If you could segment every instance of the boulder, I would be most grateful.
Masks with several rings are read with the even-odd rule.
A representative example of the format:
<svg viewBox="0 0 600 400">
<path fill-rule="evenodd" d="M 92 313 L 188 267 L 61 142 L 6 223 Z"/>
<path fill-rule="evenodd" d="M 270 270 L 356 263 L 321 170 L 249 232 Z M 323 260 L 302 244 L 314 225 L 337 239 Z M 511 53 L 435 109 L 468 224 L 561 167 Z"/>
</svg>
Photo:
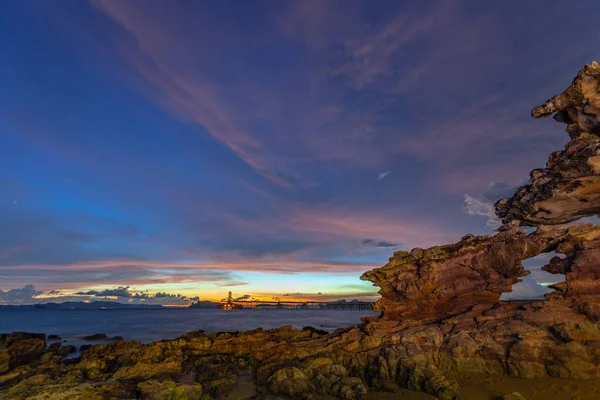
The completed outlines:
<svg viewBox="0 0 600 400">
<path fill-rule="evenodd" d="M 164 381 L 150 380 L 139 383 L 137 387 L 140 393 L 140 398 L 146 400 L 160 400 L 164 399 L 183 400 L 196 400 L 202 398 L 202 386 L 198 384 L 177 384 L 171 381 Z"/>
</svg>

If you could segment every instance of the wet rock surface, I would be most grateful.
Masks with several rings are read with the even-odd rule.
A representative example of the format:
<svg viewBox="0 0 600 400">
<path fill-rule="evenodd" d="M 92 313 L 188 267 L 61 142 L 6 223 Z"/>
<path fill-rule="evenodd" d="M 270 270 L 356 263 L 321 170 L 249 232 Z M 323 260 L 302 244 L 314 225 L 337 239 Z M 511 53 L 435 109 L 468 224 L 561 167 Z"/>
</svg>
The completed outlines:
<svg viewBox="0 0 600 400">
<path fill-rule="evenodd" d="M 499 201 L 495 209 L 505 224 L 496 235 L 476 237 L 468 234 L 455 244 L 395 253 L 386 265 L 363 274 L 362 278 L 380 287 L 381 298 L 374 307 L 382 315 L 363 319 L 363 325 L 327 333 L 308 327 L 300 330 L 285 326 L 278 329 L 211 333 L 191 332 L 177 339 L 144 344 L 134 341 L 120 341 L 83 348 L 79 359 L 64 360 L 73 349 L 56 343 L 47 347 L 45 335 L 18 333 L 0 335 L 0 397 L 8 399 L 219 399 L 235 393 L 235 398 L 311 398 L 315 393 L 349 400 L 362 399 L 368 391 L 393 391 L 399 387 L 425 392 L 442 399 L 456 399 L 460 390 L 454 376 L 471 373 L 533 379 L 559 378 L 585 380 L 600 379 L 600 227 L 587 223 L 565 224 L 600 212 L 600 65 L 593 63 L 583 68 L 567 91 L 533 110 L 534 118 L 554 114 L 556 120 L 567 123 L 571 139 L 564 151 L 551 154 L 546 169 L 532 171 L 530 184 L 518 190 L 512 198 Z M 500 302 L 500 296 L 527 274 L 521 261 L 549 251 L 559 253 L 542 269 L 565 276 L 565 281 L 552 286 L 556 291 L 545 296 L 547 300 Z M 535 226 L 538 230 L 527 235 L 520 225 Z M 519 393 L 504 393 L 506 398 L 519 398 Z"/>
</svg>

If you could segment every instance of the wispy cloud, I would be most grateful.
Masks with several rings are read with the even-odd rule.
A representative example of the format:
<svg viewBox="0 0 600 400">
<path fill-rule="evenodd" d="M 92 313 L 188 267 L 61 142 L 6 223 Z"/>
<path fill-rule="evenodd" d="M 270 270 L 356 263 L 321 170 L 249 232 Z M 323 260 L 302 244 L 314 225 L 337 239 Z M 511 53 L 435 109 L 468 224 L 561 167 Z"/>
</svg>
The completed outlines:
<svg viewBox="0 0 600 400">
<path fill-rule="evenodd" d="M 389 171 L 385 171 L 378 174 L 378 180 L 381 180 L 385 178 L 392 173 L 390 172 L 392 171 L 387 170 Z"/>
<path fill-rule="evenodd" d="M 472 196 L 468 194 L 464 194 L 464 210 L 467 214 L 477 216 L 483 216 L 487 218 L 487 226 L 493 229 L 496 229 L 502 226 L 502 221 L 496 216 L 494 204 L 498 200 L 502 198 L 511 197 L 517 188 L 525 184 L 526 179 L 524 179 L 514 186 L 503 182 L 491 182 L 486 190 L 477 196 Z"/>
<path fill-rule="evenodd" d="M 465 211 L 470 215 L 475 215 L 487 217 L 487 226 L 494 229 L 499 228 L 502 224 L 501 220 L 496 216 L 495 211 L 494 204 L 487 201 L 474 198 L 467 194 L 465 194 L 464 197 L 465 207 Z"/>
<path fill-rule="evenodd" d="M 165 268 L 184 269 L 188 271 L 242 271 L 287 273 L 318 272 L 322 273 L 333 272 L 343 273 L 364 271 L 373 268 L 372 264 L 341 262 L 295 260 L 286 259 L 282 260 L 257 260 L 235 261 L 185 262 L 166 262 L 142 260 L 102 260 L 76 263 L 67 265 L 46 264 L 28 265 L 8 265 L 2 266 L 2 270 L 8 271 L 13 270 L 34 270 L 38 271 L 51 270 L 59 270 L 66 272 L 93 270 L 100 270 L 121 267 L 146 269 L 151 268 Z M 219 277 L 215 277 L 213 281 L 218 281 Z M 197 279 L 201 279 L 200 275 Z"/>
<path fill-rule="evenodd" d="M 365 239 L 360 242 L 364 245 L 378 247 L 385 248 L 389 248 L 398 247 L 399 245 L 400 244 L 391 243 L 383 241 L 377 241 L 373 239 Z"/>
<path fill-rule="evenodd" d="M 180 47 L 173 44 L 183 42 L 192 46 L 191 39 L 177 35 L 173 25 L 166 25 L 162 14 L 138 7 L 131 3 L 97 0 L 92 3 L 109 16 L 134 38 L 130 45 L 121 53 L 147 82 L 154 86 L 156 99 L 175 113 L 204 127 L 209 134 L 228 147 L 244 161 L 255 170 L 277 184 L 288 186 L 289 184 L 275 169 L 271 164 L 260 141 L 238 126 L 233 115 L 217 94 L 215 85 L 204 79 L 198 73 L 189 70 L 189 65 L 173 63 L 173 60 L 178 59 L 181 54 L 174 54 L 169 51 Z M 215 23 L 210 24 L 216 29 Z"/>
</svg>

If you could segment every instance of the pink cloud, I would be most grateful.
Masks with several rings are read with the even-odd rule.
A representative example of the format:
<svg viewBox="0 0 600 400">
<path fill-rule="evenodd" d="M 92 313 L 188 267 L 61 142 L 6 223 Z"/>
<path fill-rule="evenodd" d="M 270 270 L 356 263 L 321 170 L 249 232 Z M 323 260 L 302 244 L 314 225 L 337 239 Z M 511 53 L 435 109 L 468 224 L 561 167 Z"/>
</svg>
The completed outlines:
<svg viewBox="0 0 600 400">
<path fill-rule="evenodd" d="M 353 28 L 341 43 L 346 57 L 343 63 L 329 71 L 351 78 L 356 89 L 364 89 L 402 98 L 407 104 L 407 115 L 415 114 L 424 119 L 413 121 L 409 127 L 395 126 L 397 141 L 383 143 L 380 136 L 372 136 L 382 145 L 377 148 L 380 160 L 402 153 L 427 161 L 429 166 L 423 172 L 450 194 L 483 189 L 492 181 L 518 181 L 551 151 L 566 137 L 558 127 L 550 128 L 529 120 L 529 109 L 554 93 L 548 88 L 561 79 L 568 82 L 577 69 L 570 71 L 564 61 L 555 57 L 556 43 L 546 34 L 554 28 L 548 23 L 562 16 L 562 6 L 555 4 L 547 8 L 549 17 L 531 24 L 532 9 L 524 6 L 523 13 L 515 15 L 514 10 L 499 3 L 483 9 L 471 10 L 456 2 L 439 1 L 424 7 L 410 7 L 386 23 L 369 29 L 351 9 L 339 18 L 354 20 Z M 337 23 L 336 16 L 329 14 L 327 19 L 316 13 L 330 13 L 330 7 L 297 7 L 290 20 L 292 26 L 301 26 L 300 21 L 311 24 L 311 31 L 320 32 L 331 40 L 328 44 L 338 44 L 338 38 L 322 25 Z M 361 143 L 361 150 L 347 144 L 335 147 L 340 153 L 340 159 L 362 153 L 362 160 L 377 158 L 370 154 L 370 147 Z M 355 120 L 356 130 L 344 130 L 348 132 L 385 132 L 386 127 L 371 119 Z M 506 25 L 500 20 L 510 22 L 510 27 L 521 40 L 533 33 L 538 33 L 534 47 L 517 45 L 507 38 Z M 591 52 L 589 47 L 574 40 L 574 45 L 568 47 L 569 59 L 578 59 Z M 544 145 L 522 149 L 523 141 L 543 141 Z M 301 31 L 306 35 L 307 41 L 314 36 Z M 323 37 L 314 40 L 322 45 Z M 503 150 L 503 157 L 495 156 Z"/>
<path fill-rule="evenodd" d="M 315 1 L 290 3 L 281 13 L 274 16 L 274 22 L 285 35 L 307 35 L 305 42 L 310 48 L 309 62 L 305 70 L 292 72 L 282 71 L 281 78 L 258 76 L 244 70 L 244 77 L 233 75 L 227 83 L 220 81 L 216 62 L 227 63 L 231 53 L 245 46 L 260 51 L 273 40 L 281 40 L 277 31 L 270 31 L 271 37 L 264 43 L 247 42 L 246 34 L 237 27 L 205 17 L 192 26 L 173 8 L 139 7 L 137 3 L 97 0 L 92 3 L 111 18 L 130 35 L 133 40 L 120 40 L 121 53 L 127 62 L 149 85 L 142 90 L 176 115 L 205 127 L 211 136 L 229 148 L 257 172 L 280 186 L 291 187 L 293 180 L 310 180 L 308 168 L 316 161 L 325 162 L 333 161 L 363 168 L 378 169 L 391 157 L 401 153 L 397 134 L 403 128 L 385 125 L 379 113 L 389 105 L 390 100 L 373 100 L 370 105 L 354 110 L 344 101 L 350 88 L 332 88 L 328 82 L 328 76 L 343 73 L 352 74 L 358 87 L 363 87 L 393 67 L 393 61 L 388 56 L 400 51 L 403 44 L 412 43 L 440 14 L 424 18 L 422 11 L 406 14 L 394 20 L 380 32 L 373 32 L 362 19 L 359 3 L 344 5 L 344 15 L 338 15 L 339 4 Z M 345 65 L 338 71 L 330 63 L 329 47 L 340 42 L 356 55 L 355 66 Z M 255 121 L 268 125 L 270 133 L 258 135 L 247 128 Z M 199 36 L 210 35 L 211 41 L 196 41 L 191 33 Z"/>
<path fill-rule="evenodd" d="M 443 228 L 422 218 L 411 218 L 400 215 L 396 210 L 364 211 L 349 210 L 343 208 L 306 208 L 299 206 L 291 209 L 289 219 L 284 222 L 284 226 L 292 230 L 310 235 L 315 235 L 321 238 L 345 238 L 362 239 L 372 237 L 397 243 L 401 243 L 405 246 L 411 246 L 427 247 L 448 241 L 457 238 L 457 233 Z"/>
<path fill-rule="evenodd" d="M 563 17 L 563 6 L 558 3 L 545 7 L 545 18 L 532 18 L 537 10 L 525 4 L 519 12 L 501 2 L 476 9 L 455 1 L 417 3 L 393 10 L 377 24 L 367 20 L 361 2 L 297 1 L 264 10 L 266 23 L 251 41 L 243 26 L 207 12 L 199 12 L 193 19 L 163 2 L 140 5 L 136 2 L 95 0 L 93 4 L 118 25 L 121 35 L 112 38 L 121 55 L 136 76 L 129 81 L 143 80 L 141 91 L 181 118 L 206 128 L 209 134 L 269 181 L 288 188 L 318 183 L 321 174 L 311 169 L 315 162 L 334 162 L 350 168 L 376 170 L 405 156 L 428 162 L 422 172 L 429 175 L 450 194 L 462 193 L 445 174 L 457 168 L 470 179 L 515 180 L 516 171 L 506 177 L 492 176 L 499 163 L 513 164 L 516 157 L 539 156 L 543 150 L 534 150 L 490 160 L 497 148 L 521 141 L 516 134 L 533 141 L 543 129 L 524 122 L 531 107 L 551 95 L 563 88 L 544 78 L 562 82 L 571 78 L 570 63 L 590 53 L 590 45 L 574 39 L 581 36 L 575 28 L 565 33 L 564 56 L 557 62 L 555 32 L 551 22 Z M 288 71 L 285 67 L 268 77 L 256 74 L 256 65 L 236 69 L 241 60 L 276 44 L 303 54 L 301 68 Z M 374 95 L 357 105 L 349 100 L 356 91 Z M 331 77 L 348 77 L 350 84 L 332 84 Z M 256 121 L 268 127 L 259 134 L 250 128 Z M 394 113 L 402 107 L 402 114 L 393 122 Z M 472 160 L 471 168 L 464 168 L 464 160 Z"/>
<path fill-rule="evenodd" d="M 313 252 L 339 243 L 356 242 L 368 238 L 402 244 L 402 248 L 423 247 L 424 248 L 459 239 L 462 234 L 457 230 L 449 229 L 425 216 L 411 216 L 409 210 L 400 206 L 393 208 L 359 208 L 355 206 L 343 204 L 321 205 L 309 205 L 287 200 L 258 191 L 271 206 L 269 213 L 261 213 L 254 218 L 246 219 L 235 214 L 225 212 L 218 214 L 219 232 L 224 230 L 229 237 L 239 237 L 298 240 L 313 244 L 302 248 L 298 252 L 291 252 L 289 256 L 315 257 Z M 204 231 L 199 237 L 210 239 L 215 233 L 210 231 Z"/>
<path fill-rule="evenodd" d="M 184 37 L 177 35 L 173 25 L 168 26 L 164 25 L 164 16 L 150 13 L 147 9 L 135 6 L 131 8 L 132 3 L 98 0 L 94 4 L 134 37 L 137 49 L 133 44 L 122 50 L 122 54 L 132 66 L 142 76 L 154 87 L 156 99 L 175 113 L 203 126 L 214 138 L 228 147 L 245 162 L 259 173 L 275 183 L 284 186 L 289 186 L 288 182 L 271 166 L 261 143 L 237 125 L 235 118 L 223 103 L 214 86 L 201 78 L 201 74 L 196 70 L 190 70 L 189 65 L 180 65 L 172 61 L 180 58 L 181 54 L 172 54 L 172 49 L 181 48 L 175 44 L 186 41 Z M 197 43 L 189 43 L 191 48 L 196 47 Z"/>
<path fill-rule="evenodd" d="M 57 265 L 53 264 L 8 265 L 2 266 L 2 270 L 17 270 L 22 269 L 41 270 L 64 270 L 65 272 L 73 270 L 99 270 L 120 267 L 151 269 L 156 268 L 181 268 L 191 271 L 235 271 L 289 273 L 319 272 L 326 273 L 336 272 L 341 273 L 359 272 L 374 268 L 372 264 L 346 262 L 310 261 L 272 258 L 264 260 L 215 261 L 185 262 L 172 262 L 124 259 L 120 260 L 99 260 Z"/>
<path fill-rule="evenodd" d="M 343 74 L 353 78 L 356 89 L 362 89 L 371 84 L 380 78 L 385 78 L 387 82 L 391 77 L 398 74 L 397 58 L 407 46 L 424 39 L 442 25 L 452 9 L 456 6 L 455 1 L 449 0 L 420 9 L 415 7 L 408 11 L 398 15 L 376 31 L 367 33 L 356 39 L 348 41 L 346 45 L 346 50 L 350 55 L 350 59 L 335 72 Z"/>
</svg>

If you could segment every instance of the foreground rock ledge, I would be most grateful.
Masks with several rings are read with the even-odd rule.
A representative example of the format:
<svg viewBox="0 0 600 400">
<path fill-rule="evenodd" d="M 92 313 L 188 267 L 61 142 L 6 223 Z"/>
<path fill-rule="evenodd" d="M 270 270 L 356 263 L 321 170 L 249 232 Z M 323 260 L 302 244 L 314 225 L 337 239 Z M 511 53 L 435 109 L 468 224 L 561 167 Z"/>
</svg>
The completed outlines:
<svg viewBox="0 0 600 400">
<path fill-rule="evenodd" d="M 565 122 L 572 139 L 563 151 L 551 154 L 546 169 L 532 171 L 530 184 L 517 190 L 514 197 L 497 202 L 496 211 L 505 224 L 496 236 L 466 236 L 455 244 L 395 253 L 386 266 L 367 272 L 362 277 L 380 287 L 381 298 L 374 307 L 382 315 L 365 319 L 360 327 L 341 329 L 327 335 L 309 328 L 299 330 L 286 326 L 273 330 L 257 330 L 240 333 L 213 333 L 193 332 L 174 340 L 143 344 L 133 341 L 94 346 L 82 352 L 81 359 L 61 361 L 71 349 L 55 344 L 47 347 L 44 334 L 14 333 L 0 336 L 0 399 L 213 399 L 233 393 L 239 398 L 282 396 L 305 398 L 317 392 L 345 399 L 361 399 L 368 390 L 392 390 L 401 387 L 428 392 L 442 399 L 456 399 L 457 384 L 446 377 L 448 372 L 479 372 L 525 378 L 550 377 L 585 379 L 600 378 L 600 228 L 589 223 L 563 224 L 600 213 L 600 65 L 593 63 L 584 67 L 567 90 L 532 111 L 534 118 L 554 114 L 557 121 Z M 560 253 L 543 268 L 550 273 L 565 274 L 565 282 L 555 285 L 545 301 L 499 302 L 500 295 L 527 273 L 521 261 L 551 250 Z M 242 392 L 243 382 L 254 382 L 255 392 Z M 520 225 L 539 227 L 531 235 L 519 229 Z"/>
</svg>

